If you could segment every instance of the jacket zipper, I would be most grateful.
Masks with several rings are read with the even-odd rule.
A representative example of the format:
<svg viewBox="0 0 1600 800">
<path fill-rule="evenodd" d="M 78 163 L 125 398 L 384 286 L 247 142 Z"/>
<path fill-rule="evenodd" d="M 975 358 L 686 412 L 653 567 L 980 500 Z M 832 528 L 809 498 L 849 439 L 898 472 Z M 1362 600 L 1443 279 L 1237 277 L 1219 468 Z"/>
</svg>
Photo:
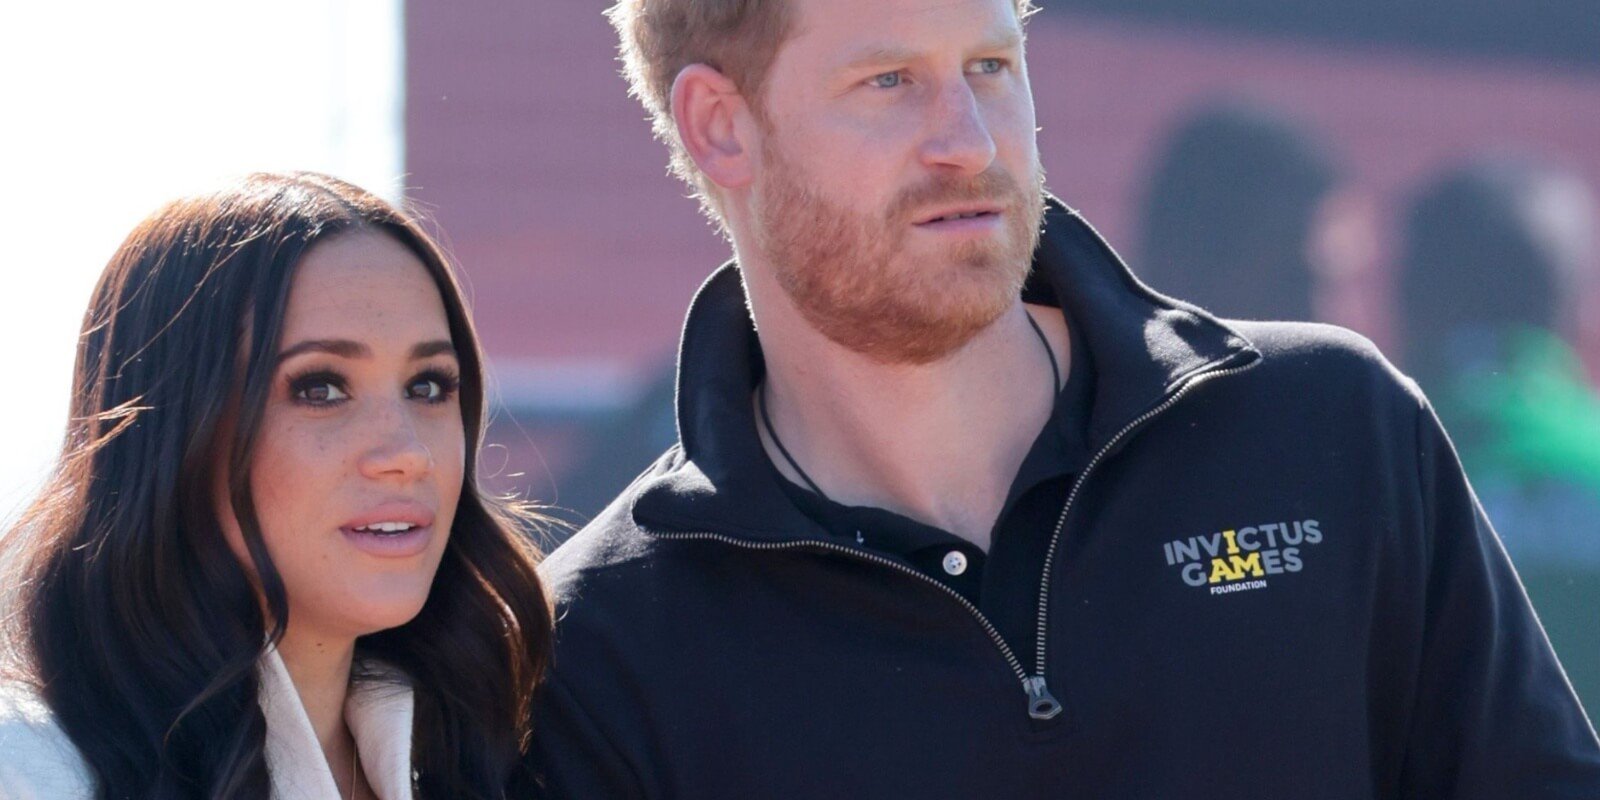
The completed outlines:
<svg viewBox="0 0 1600 800">
<path fill-rule="evenodd" d="M 662 532 L 651 534 L 654 538 L 684 540 L 709 540 L 753 550 L 776 550 L 814 547 L 846 555 L 896 570 L 935 587 L 951 596 L 973 615 L 1004 657 L 1024 688 L 1028 690 L 1030 680 L 1021 662 L 993 625 L 972 602 L 955 590 L 917 570 L 876 554 L 821 540 L 799 540 L 779 542 L 752 542 L 720 534 L 701 532 Z"/>
<path fill-rule="evenodd" d="M 754 542 L 711 532 L 652 532 L 651 536 L 658 539 L 712 541 L 746 549 L 763 551 L 814 548 L 837 553 L 890 568 L 935 587 L 953 598 L 975 618 L 1009 665 L 1027 696 L 1029 717 L 1038 720 L 1049 720 L 1060 714 L 1062 706 L 1048 689 L 1045 676 L 1048 603 L 1051 571 L 1059 540 L 1070 511 L 1088 475 L 1127 435 L 1167 410 L 1196 386 L 1210 379 L 1243 372 L 1259 364 L 1259 358 L 1249 364 L 1194 376 L 1164 401 L 1125 426 L 1090 460 L 1073 484 L 1053 532 L 1046 555 L 1040 589 L 1037 623 L 1035 674 L 1029 675 L 1014 652 L 989 619 L 967 598 L 943 583 L 913 568 L 881 556 L 835 543 L 821 540 L 796 540 L 777 542 Z"/>
<path fill-rule="evenodd" d="M 1122 428 L 1091 458 L 1074 482 L 1064 503 L 1051 537 L 1042 568 L 1036 625 L 1035 674 L 1029 678 L 1029 714 L 1032 719 L 1047 720 L 1058 715 L 1063 708 L 1049 691 L 1046 682 L 1046 669 L 1049 599 L 1054 560 L 1070 511 L 1092 471 L 1131 433 L 1171 408 L 1195 387 L 1212 379 L 1244 372 L 1256 366 L 1260 361 L 1259 355 L 1255 360 L 1239 366 L 1195 375 L 1161 403 L 1145 412 Z"/>
</svg>

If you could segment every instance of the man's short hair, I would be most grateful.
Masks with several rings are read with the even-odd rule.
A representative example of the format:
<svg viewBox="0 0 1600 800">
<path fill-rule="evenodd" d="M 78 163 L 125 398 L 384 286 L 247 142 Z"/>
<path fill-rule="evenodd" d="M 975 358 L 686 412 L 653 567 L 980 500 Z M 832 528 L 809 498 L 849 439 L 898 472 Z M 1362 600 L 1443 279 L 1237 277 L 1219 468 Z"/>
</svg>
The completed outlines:
<svg viewBox="0 0 1600 800">
<path fill-rule="evenodd" d="M 684 67 L 697 63 L 707 64 L 731 79 L 759 115 L 764 81 L 779 48 L 789 35 L 793 14 L 790 0 L 619 0 L 605 13 L 620 37 L 620 54 L 631 95 L 639 99 L 651 115 L 655 135 L 669 146 L 672 172 L 695 188 L 704 204 L 710 205 L 708 186 L 683 147 L 672 119 L 670 93 L 677 75 Z M 1025 20 L 1035 9 L 1033 0 L 1014 0 L 1019 20 Z"/>
</svg>

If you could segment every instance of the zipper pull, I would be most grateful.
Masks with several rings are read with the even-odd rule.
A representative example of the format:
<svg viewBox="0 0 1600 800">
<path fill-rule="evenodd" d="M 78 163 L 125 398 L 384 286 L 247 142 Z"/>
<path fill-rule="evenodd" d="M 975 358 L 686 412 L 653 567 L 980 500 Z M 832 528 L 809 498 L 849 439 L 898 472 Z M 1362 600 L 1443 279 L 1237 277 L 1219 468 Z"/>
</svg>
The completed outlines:
<svg viewBox="0 0 1600 800">
<path fill-rule="evenodd" d="M 1037 720 L 1049 720 L 1059 715 L 1062 710 L 1062 706 L 1050 692 L 1047 687 L 1045 677 L 1041 676 L 1027 677 L 1024 682 L 1024 687 L 1029 699 L 1028 710 L 1030 717 Z"/>
</svg>

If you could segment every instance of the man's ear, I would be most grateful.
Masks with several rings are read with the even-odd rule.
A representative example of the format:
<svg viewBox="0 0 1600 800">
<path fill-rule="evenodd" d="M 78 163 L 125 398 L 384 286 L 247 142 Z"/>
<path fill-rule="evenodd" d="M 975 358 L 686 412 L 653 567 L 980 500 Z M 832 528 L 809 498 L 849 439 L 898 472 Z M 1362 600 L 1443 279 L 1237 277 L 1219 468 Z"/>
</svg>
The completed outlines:
<svg viewBox="0 0 1600 800">
<path fill-rule="evenodd" d="M 709 65 L 697 63 L 685 67 L 675 77 L 670 96 L 671 110 L 679 138 L 689 157 L 711 181 L 722 188 L 735 189 L 748 185 L 752 178 L 749 154 L 751 142 L 744 141 L 738 120 L 748 110 L 745 101 L 732 80 Z"/>
</svg>

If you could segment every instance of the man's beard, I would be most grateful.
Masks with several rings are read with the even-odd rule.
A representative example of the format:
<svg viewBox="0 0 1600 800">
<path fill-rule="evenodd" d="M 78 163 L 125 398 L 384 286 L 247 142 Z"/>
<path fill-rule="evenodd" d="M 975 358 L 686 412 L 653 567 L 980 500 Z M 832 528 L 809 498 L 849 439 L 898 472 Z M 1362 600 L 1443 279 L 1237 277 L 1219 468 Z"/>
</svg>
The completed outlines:
<svg viewBox="0 0 1600 800">
<path fill-rule="evenodd" d="M 833 342 L 884 364 L 928 364 L 953 353 L 1000 317 L 1018 298 L 1038 242 L 1043 211 L 1042 171 L 1035 160 L 1030 182 L 1025 185 L 997 167 L 971 178 L 937 177 L 902 191 L 878 219 L 837 205 L 812 188 L 770 135 L 764 148 L 766 175 L 757 196 L 758 247 L 774 269 L 778 282 L 808 323 Z M 938 206 L 966 202 L 992 203 L 1003 209 L 1003 234 L 983 240 L 962 242 L 917 263 L 906 249 L 916 215 Z"/>
</svg>

